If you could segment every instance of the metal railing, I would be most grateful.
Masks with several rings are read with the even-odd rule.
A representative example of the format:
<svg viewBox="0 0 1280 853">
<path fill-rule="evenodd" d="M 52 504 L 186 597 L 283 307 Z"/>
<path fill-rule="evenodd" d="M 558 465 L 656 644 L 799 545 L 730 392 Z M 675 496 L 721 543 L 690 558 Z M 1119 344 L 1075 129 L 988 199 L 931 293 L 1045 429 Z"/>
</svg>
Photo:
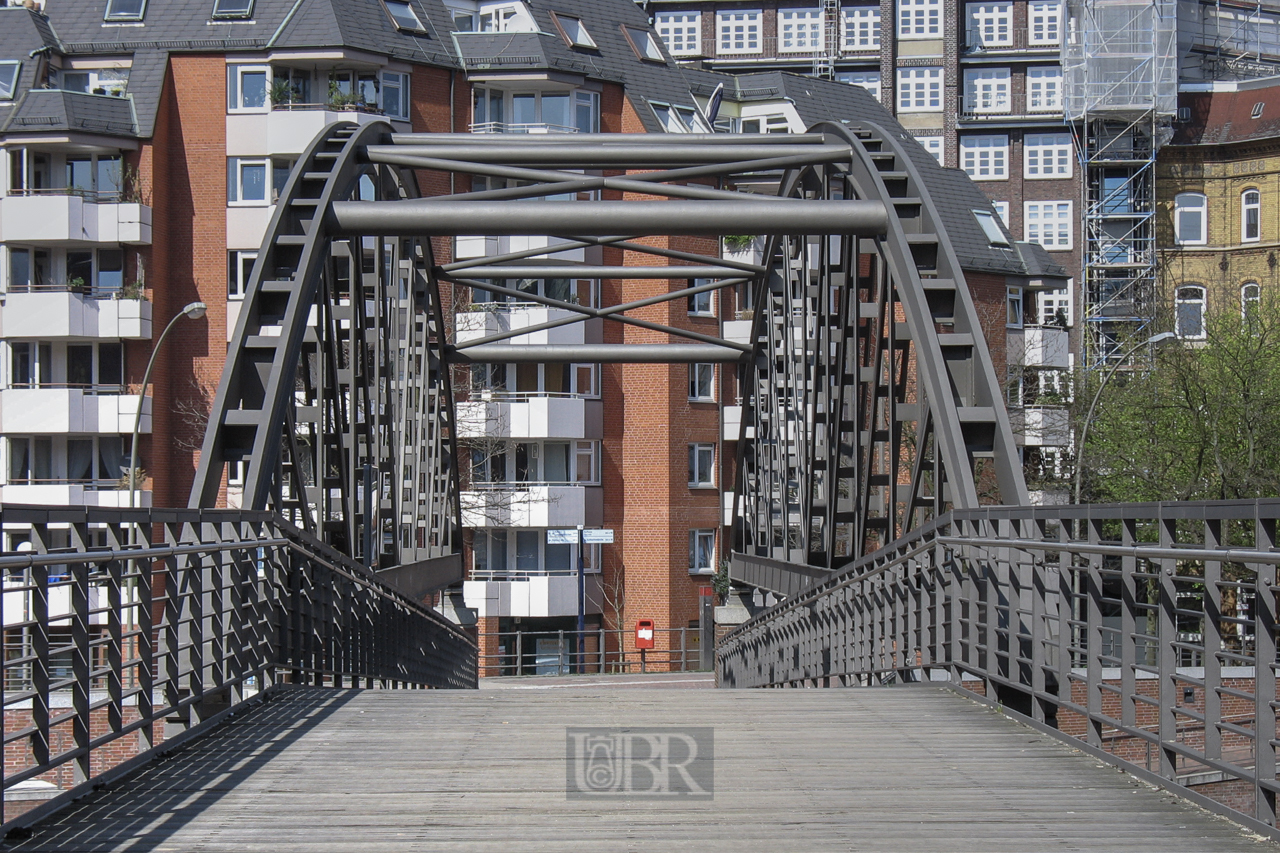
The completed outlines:
<svg viewBox="0 0 1280 853">
<path fill-rule="evenodd" d="M 278 684 L 453 688 L 476 687 L 475 645 L 459 628 L 374 578 L 371 573 L 269 513 L 226 510 L 124 510 L 6 505 L 0 509 L 2 527 L 30 537 L 31 551 L 0 553 L 4 577 L 4 791 L 30 778 L 53 782 L 68 793 L 21 818 L 25 824 L 93 785 L 131 769 L 163 740 L 167 748 L 205 729 Z M 121 755 L 139 754 L 121 764 Z"/>
<path fill-rule="evenodd" d="M 1251 501 L 1060 507 L 1001 507 L 953 512 L 767 610 L 725 637 L 718 646 L 718 679 L 724 687 L 866 685 L 905 680 L 941 680 L 997 702 L 1088 750 L 1219 811 L 1249 800 L 1255 804 L 1230 816 L 1276 836 L 1277 755 L 1276 629 L 1279 499 Z"/>
<path fill-rule="evenodd" d="M 581 656 L 577 651 L 579 634 L 576 630 L 479 633 L 480 650 L 479 666 L 482 676 L 595 674 L 697 671 L 700 667 L 701 633 L 699 628 L 654 629 L 655 649 L 645 650 L 632 649 L 633 632 L 619 629 L 595 629 L 582 632 L 584 650 Z M 497 650 L 484 653 L 485 648 Z"/>
</svg>

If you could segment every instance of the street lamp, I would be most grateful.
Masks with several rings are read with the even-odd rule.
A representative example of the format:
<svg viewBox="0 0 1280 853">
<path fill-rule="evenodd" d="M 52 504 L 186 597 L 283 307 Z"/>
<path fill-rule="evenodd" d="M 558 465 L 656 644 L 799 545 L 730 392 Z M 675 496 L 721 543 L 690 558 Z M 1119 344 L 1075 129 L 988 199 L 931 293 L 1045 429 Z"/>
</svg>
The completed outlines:
<svg viewBox="0 0 1280 853">
<path fill-rule="evenodd" d="M 144 399 L 155 361 L 165 339 L 181 318 L 199 319 L 205 315 L 207 308 L 205 303 L 197 301 L 187 305 L 171 319 L 155 343 L 144 374 L 132 433 L 128 475 L 129 507 L 135 508 L 135 482 L 137 467 L 139 433 Z"/>
<path fill-rule="evenodd" d="M 1104 375 L 1095 393 L 1081 427 L 1081 433 L 1077 449 L 1075 465 L 1074 504 L 1078 505 L 1081 499 L 1083 460 L 1084 451 L 1087 434 L 1102 392 L 1108 382 L 1121 366 L 1131 355 L 1144 346 L 1153 346 L 1177 336 L 1172 332 L 1162 332 L 1136 344 L 1118 358 L 1115 363 Z"/>
</svg>

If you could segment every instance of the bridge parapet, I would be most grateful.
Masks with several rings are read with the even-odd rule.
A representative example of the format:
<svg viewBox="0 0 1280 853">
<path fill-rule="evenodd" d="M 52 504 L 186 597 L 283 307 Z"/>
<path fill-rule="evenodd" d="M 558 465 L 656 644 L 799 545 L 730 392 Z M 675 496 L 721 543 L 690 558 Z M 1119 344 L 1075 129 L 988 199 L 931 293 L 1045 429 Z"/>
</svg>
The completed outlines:
<svg viewBox="0 0 1280 853">
<path fill-rule="evenodd" d="M 130 770 L 163 742 L 165 750 L 205 730 L 282 683 L 340 687 L 475 688 L 476 646 L 459 628 L 391 587 L 359 565 L 270 513 L 232 510 L 122 510 L 9 506 L 0 507 L 0 521 L 6 529 L 31 530 L 30 550 L 0 555 L 4 575 L 4 791 L 27 780 L 52 781 L 67 793 L 22 817 L 26 824 L 89 787 Z"/>
<path fill-rule="evenodd" d="M 1276 633 L 1279 500 L 1063 507 L 1000 507 L 953 511 L 774 606 L 723 638 L 717 651 L 717 671 L 722 686 L 867 686 L 905 680 L 945 680 L 1068 737 L 1075 745 L 1221 811 L 1229 803 L 1234 818 L 1276 837 L 1277 665 Z"/>
</svg>

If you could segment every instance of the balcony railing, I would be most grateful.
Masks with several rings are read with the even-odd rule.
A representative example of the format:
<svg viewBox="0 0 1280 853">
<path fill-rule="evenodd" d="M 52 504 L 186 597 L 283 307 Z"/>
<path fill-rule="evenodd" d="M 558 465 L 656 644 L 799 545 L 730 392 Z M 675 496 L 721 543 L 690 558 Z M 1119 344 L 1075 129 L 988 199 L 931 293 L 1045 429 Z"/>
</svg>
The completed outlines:
<svg viewBox="0 0 1280 853">
<path fill-rule="evenodd" d="M 485 134 L 505 133 L 513 134 L 579 133 L 577 127 L 545 123 L 521 123 L 483 122 L 470 124 L 469 128 L 472 133 Z"/>
</svg>

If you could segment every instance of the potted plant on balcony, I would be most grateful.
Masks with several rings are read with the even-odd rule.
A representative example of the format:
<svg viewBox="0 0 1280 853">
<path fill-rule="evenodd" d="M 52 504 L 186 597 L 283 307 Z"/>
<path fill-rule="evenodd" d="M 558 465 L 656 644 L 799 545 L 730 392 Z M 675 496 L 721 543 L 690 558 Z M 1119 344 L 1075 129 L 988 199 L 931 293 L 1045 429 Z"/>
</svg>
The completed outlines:
<svg viewBox="0 0 1280 853">
<path fill-rule="evenodd" d="M 330 80 L 327 105 L 329 109 L 337 111 L 357 111 L 366 106 L 361 95 L 358 91 L 343 91 L 336 81 Z"/>
<path fill-rule="evenodd" d="M 135 280 L 122 288 L 116 295 L 116 299 L 125 299 L 141 301 L 148 301 L 145 292 L 145 284 L 141 281 Z"/>
</svg>

